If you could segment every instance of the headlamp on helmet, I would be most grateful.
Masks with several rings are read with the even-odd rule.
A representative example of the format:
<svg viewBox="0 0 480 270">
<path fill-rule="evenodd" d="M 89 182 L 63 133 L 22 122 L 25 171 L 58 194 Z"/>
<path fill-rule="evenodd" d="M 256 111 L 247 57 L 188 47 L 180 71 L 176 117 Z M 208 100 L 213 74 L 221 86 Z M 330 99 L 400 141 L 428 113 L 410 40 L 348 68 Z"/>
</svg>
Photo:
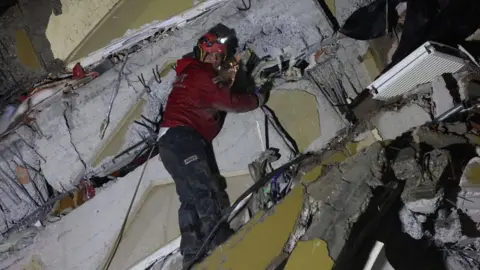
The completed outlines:
<svg viewBox="0 0 480 270">
<path fill-rule="evenodd" d="M 226 43 L 228 39 L 227 37 L 219 37 L 214 33 L 206 33 L 206 34 L 202 36 L 199 40 L 197 44 L 197 46 L 200 51 L 200 58 L 202 58 L 208 53 L 218 53 L 222 54 L 226 56 L 227 52 L 227 45 Z"/>
</svg>

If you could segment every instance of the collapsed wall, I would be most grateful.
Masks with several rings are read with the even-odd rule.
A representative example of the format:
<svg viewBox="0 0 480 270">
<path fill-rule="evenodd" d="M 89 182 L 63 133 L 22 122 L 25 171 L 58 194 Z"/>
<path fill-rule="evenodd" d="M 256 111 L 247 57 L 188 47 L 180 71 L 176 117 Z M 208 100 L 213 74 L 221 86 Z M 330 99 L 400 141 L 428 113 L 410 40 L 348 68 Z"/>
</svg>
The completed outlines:
<svg viewBox="0 0 480 270">
<path fill-rule="evenodd" d="M 115 160 L 110 156 L 93 165 L 97 152 L 117 130 L 125 115 L 144 98 L 146 105 L 141 109 L 142 114 L 151 119 L 158 115 L 160 105 L 164 104 L 175 75 L 167 64 L 191 51 L 192 36 L 200 36 L 207 29 L 221 22 L 237 30 L 240 47 L 250 47 L 264 56 L 270 53 L 277 57 L 285 48 L 294 54 L 312 50 L 321 45 L 320 40 L 331 37 L 333 32 L 329 23 L 315 2 L 297 2 L 293 8 L 288 1 L 278 1 L 270 3 L 259 1 L 254 9 L 248 12 L 238 11 L 234 2 L 220 9 L 210 12 L 208 16 L 196 18 L 193 22 L 202 23 L 202 28 L 195 24 L 163 34 L 151 44 L 145 41 L 135 47 L 138 52 L 125 57 L 111 69 L 87 85 L 78 89 L 76 96 L 54 104 L 40 113 L 36 118 L 42 134 L 23 128 L 17 131 L 43 157 L 28 162 L 42 172 L 41 176 L 54 190 L 65 194 L 77 185 L 86 173 L 108 173 L 133 156 L 134 152 L 123 160 Z M 82 211 L 77 210 L 61 220 L 54 226 L 49 225 L 47 231 L 41 231 L 36 243 L 26 253 L 11 255 L 23 245 L 19 242 L 7 248 L 8 252 L 1 254 L 9 258 L 4 264 L 12 263 L 18 259 L 29 260 L 32 250 L 44 242 L 52 242 L 59 246 L 71 245 L 76 237 L 95 234 L 94 229 L 112 231 L 97 241 L 83 242 L 86 252 L 79 256 L 94 267 L 100 263 L 101 257 L 111 245 L 112 236 L 118 231 L 119 220 L 124 217 L 126 207 L 117 207 L 112 212 L 109 207 L 117 206 L 112 200 L 106 198 L 91 201 L 89 207 Z M 262 146 L 262 137 L 258 143 L 257 133 L 265 133 L 264 129 L 257 127 L 265 117 L 260 111 L 228 118 L 225 128 L 214 143 L 218 148 L 220 165 L 225 171 L 245 170 L 247 164 L 259 153 Z M 354 49 L 356 42 L 343 40 L 334 45 L 333 59 L 329 59 L 312 72 L 315 77 L 326 66 L 332 66 L 321 80 L 329 83 L 332 88 L 343 88 L 339 81 L 361 90 L 368 82 L 358 56 L 363 53 Z M 324 147 L 346 123 L 333 107 L 329 104 L 311 81 L 305 79 L 298 82 L 281 82 L 281 90 L 290 91 L 301 89 L 307 91 L 317 100 L 318 115 L 324 130 L 312 145 L 313 150 Z M 101 223 L 90 227 L 85 232 L 74 225 L 78 220 L 91 219 L 88 210 L 98 213 L 99 208 L 111 213 Z M 119 148 L 124 149 L 135 144 L 149 133 L 133 124 L 129 124 L 123 144 Z M 44 262 L 48 265 L 66 267 L 83 263 L 79 259 L 62 262 L 56 261 L 54 247 L 42 251 Z M 113 104 L 110 121 L 102 140 L 101 133 L 113 92 L 118 86 L 118 93 Z M 34 212 L 39 207 L 25 199 L 28 210 L 16 213 L 16 218 Z M 158 68 L 167 70 L 159 84 L 154 81 L 152 70 Z M 147 94 L 139 79 L 140 74 L 144 76 L 151 92 Z M 231 150 L 233 144 L 246 143 L 249 139 L 248 146 L 237 151 Z M 111 187 L 98 196 L 118 196 Z M 278 18 L 278 14 L 288 15 L 292 23 L 286 24 Z M 334 72 L 345 68 L 349 71 L 338 79 Z M 121 190 L 129 198 L 133 189 L 122 186 Z M 270 144 L 282 143 L 280 139 L 272 136 Z M 159 167 L 156 176 L 165 178 L 163 169 Z M 71 231 L 62 231 L 62 226 L 77 228 Z M 65 256 L 73 256 L 70 249 L 64 249 Z M 253 27 L 259 23 L 266 24 L 264 29 Z M 29 150 L 25 147 L 19 150 L 26 156 Z M 147 181 L 142 188 L 146 188 L 152 183 Z M 239 127 L 242 131 L 249 130 L 248 134 L 239 132 Z M 114 205 L 106 207 L 102 203 Z M 28 155 L 35 157 L 34 152 Z M 98 244 L 102 249 L 100 253 Z"/>
</svg>

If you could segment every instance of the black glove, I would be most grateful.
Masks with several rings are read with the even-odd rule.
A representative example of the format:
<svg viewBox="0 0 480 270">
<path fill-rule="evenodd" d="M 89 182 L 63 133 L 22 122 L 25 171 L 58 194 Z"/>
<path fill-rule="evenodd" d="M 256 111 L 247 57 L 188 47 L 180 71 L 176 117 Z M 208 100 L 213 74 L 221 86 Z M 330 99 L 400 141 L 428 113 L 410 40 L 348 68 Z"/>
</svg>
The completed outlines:
<svg viewBox="0 0 480 270">
<path fill-rule="evenodd" d="M 273 85 L 270 81 L 266 83 L 259 87 L 256 87 L 254 91 L 258 99 L 258 101 L 259 107 L 264 105 L 268 100 L 270 94 L 270 90 L 271 90 Z"/>
</svg>

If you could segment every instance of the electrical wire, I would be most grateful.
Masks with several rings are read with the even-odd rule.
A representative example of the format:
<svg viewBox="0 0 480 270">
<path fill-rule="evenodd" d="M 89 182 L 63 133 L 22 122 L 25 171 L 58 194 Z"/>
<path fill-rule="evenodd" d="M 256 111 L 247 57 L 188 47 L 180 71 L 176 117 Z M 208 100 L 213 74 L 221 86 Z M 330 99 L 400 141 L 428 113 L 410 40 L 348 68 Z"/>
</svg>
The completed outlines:
<svg viewBox="0 0 480 270">
<path fill-rule="evenodd" d="M 261 109 L 266 116 L 268 121 L 276 131 L 278 133 L 282 140 L 293 155 L 297 155 L 300 151 L 299 151 L 297 143 L 295 141 L 281 125 L 277 118 L 276 117 L 272 109 L 265 105 L 264 104 L 261 108 Z"/>
</svg>

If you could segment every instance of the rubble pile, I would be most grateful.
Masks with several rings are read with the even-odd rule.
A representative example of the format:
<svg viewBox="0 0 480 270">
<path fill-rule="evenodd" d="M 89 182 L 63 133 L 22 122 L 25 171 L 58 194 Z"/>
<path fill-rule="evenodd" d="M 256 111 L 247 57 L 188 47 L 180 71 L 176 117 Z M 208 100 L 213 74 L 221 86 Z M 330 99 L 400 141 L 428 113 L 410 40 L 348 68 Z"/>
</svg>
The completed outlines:
<svg viewBox="0 0 480 270">
<path fill-rule="evenodd" d="M 395 269 L 408 268 L 403 261 L 411 255 L 399 255 L 407 249 L 416 250 L 421 246 L 417 253 L 427 250 L 432 257 L 430 263 L 439 263 L 450 269 L 478 269 L 480 265 L 480 159 L 477 155 L 478 132 L 475 128 L 475 123 L 466 119 L 474 118 L 472 114 L 458 122 L 427 124 L 411 129 L 392 141 L 377 142 L 342 162 L 324 167 L 322 174 L 317 181 L 307 185 L 307 192 L 311 199 L 317 203 L 316 210 L 312 212 L 312 221 L 301 240 L 308 240 L 318 238 L 325 240 L 329 248 L 329 254 L 337 265 L 341 265 L 343 260 L 349 263 L 356 253 L 350 249 L 358 248 L 368 238 L 367 234 L 373 235 L 377 239 L 386 239 L 387 257 Z M 405 241 L 395 241 L 395 237 L 410 238 Z M 379 220 L 376 225 L 377 231 L 371 227 L 375 219 Z M 388 202 L 393 195 L 395 202 Z M 387 252 L 398 248 L 402 251 Z M 397 234 L 394 238 L 390 234 Z"/>
<path fill-rule="evenodd" d="M 464 122 L 458 122 L 431 126 L 422 126 L 414 129 L 395 140 L 386 148 L 392 158 L 389 162 L 396 180 L 404 185 L 400 198 L 403 206 L 398 212 L 402 230 L 413 239 L 430 243 L 436 251 L 444 256 L 446 269 L 478 269 L 480 265 L 480 249 L 474 244 L 480 241 L 480 226 L 478 222 L 480 217 L 480 200 L 475 201 L 479 194 L 479 181 L 471 170 L 478 164 L 478 159 L 474 144 L 470 144 L 467 133 L 474 136 L 475 130 L 470 130 Z"/>
</svg>

